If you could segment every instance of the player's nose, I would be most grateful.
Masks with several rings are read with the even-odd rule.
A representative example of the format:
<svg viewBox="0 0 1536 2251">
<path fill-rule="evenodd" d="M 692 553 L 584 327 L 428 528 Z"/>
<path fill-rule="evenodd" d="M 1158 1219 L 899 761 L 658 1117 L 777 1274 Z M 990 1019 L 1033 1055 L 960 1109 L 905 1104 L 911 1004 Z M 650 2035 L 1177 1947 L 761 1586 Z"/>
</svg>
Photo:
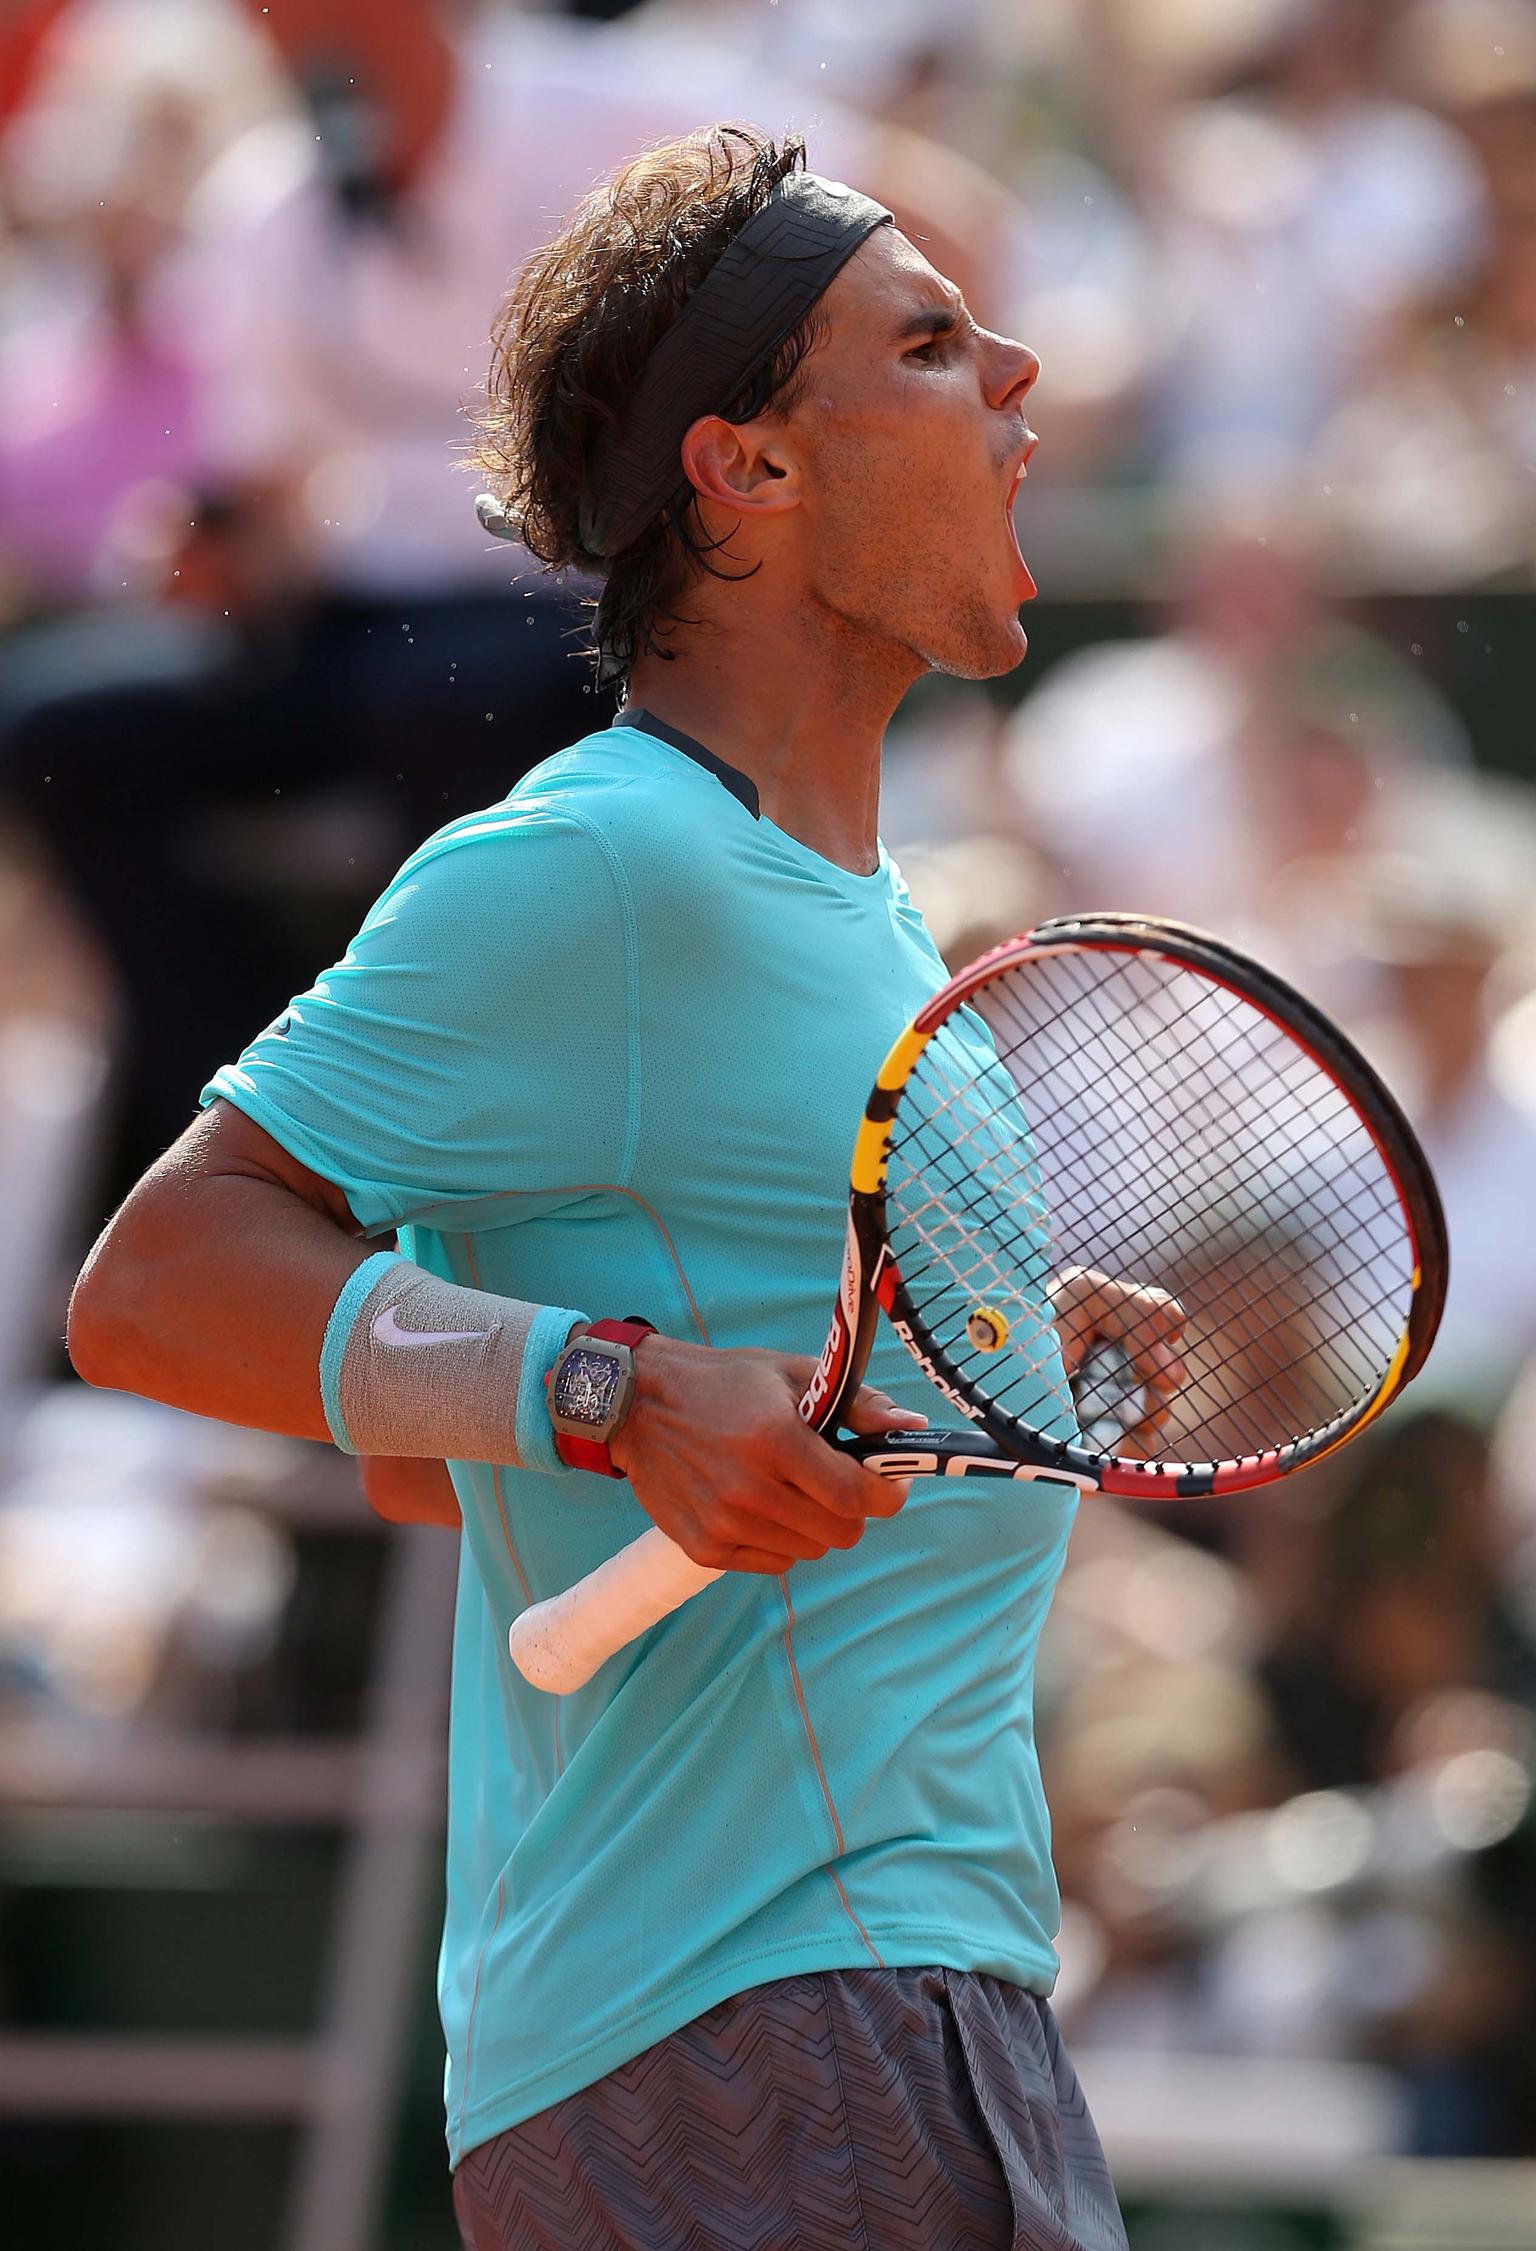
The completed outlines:
<svg viewBox="0 0 1536 2251">
<path fill-rule="evenodd" d="M 991 334 L 987 384 L 988 403 L 996 408 L 1018 410 L 1037 380 L 1040 370 L 1040 361 L 1033 349 L 1013 339 Z"/>
</svg>

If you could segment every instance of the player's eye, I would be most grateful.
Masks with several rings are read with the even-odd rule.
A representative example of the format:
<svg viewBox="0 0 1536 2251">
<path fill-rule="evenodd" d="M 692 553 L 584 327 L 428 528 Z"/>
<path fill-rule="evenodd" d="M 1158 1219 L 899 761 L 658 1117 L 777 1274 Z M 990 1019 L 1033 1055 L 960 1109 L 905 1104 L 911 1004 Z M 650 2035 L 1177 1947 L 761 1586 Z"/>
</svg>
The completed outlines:
<svg viewBox="0 0 1536 2251">
<path fill-rule="evenodd" d="M 904 355 L 907 359 L 916 361 L 920 364 L 934 364 L 943 357 L 954 340 L 955 330 L 950 328 L 931 336 Z"/>
</svg>

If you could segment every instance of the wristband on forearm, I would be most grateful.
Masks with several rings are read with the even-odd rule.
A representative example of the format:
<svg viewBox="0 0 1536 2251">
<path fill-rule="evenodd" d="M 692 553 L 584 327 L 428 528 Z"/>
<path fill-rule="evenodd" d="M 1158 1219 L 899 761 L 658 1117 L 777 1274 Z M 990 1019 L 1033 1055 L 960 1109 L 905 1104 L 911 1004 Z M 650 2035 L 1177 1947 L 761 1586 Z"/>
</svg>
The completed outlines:
<svg viewBox="0 0 1536 2251">
<path fill-rule="evenodd" d="M 320 1386 L 327 1422 L 336 1446 L 358 1454 L 492 1462 L 552 1471 L 563 1469 L 548 1416 L 544 1380 L 573 1328 L 587 1318 L 579 1311 L 536 1305 L 442 1280 L 395 1253 L 379 1253 L 354 1271 L 333 1308 L 320 1355 Z"/>
</svg>

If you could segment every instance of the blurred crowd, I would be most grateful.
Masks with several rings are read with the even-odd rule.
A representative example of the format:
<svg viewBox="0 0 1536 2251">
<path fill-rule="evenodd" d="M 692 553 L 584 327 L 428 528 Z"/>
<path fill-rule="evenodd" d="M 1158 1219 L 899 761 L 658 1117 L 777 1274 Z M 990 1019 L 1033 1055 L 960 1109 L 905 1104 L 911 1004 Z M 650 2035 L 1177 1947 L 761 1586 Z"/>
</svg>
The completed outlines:
<svg viewBox="0 0 1536 2251">
<path fill-rule="evenodd" d="M 343 945 L 365 902 L 421 834 L 482 802 L 607 710 L 572 644 L 581 604 L 480 535 L 454 463 L 496 299 L 519 261 L 592 178 L 646 141 L 725 115 L 806 129 L 813 163 L 885 195 L 983 315 L 1039 348 L 1041 440 L 1018 519 L 1046 603 L 1112 599 L 1125 621 L 992 693 L 940 682 L 916 690 L 893 730 L 882 827 L 952 961 L 1054 910 L 1101 905 L 1175 914 L 1244 944 L 1318 997 L 1374 1057 L 1425 1138 L 1448 1210 L 1453 1280 L 1442 1342 L 1413 1396 L 1344 1456 L 1253 1500 L 1144 1518 L 1089 1505 L 1043 1656 L 1040 1717 L 1065 1897 L 1061 2010 L 1083 2046 L 1373 2061 L 1397 2077 L 1403 2148 L 1442 2155 L 1536 2155 L 1536 766 L 1494 774 L 1441 659 L 1498 595 L 1526 634 L 1536 577 L 1536 0 L 741 0 L 523 8 L 436 0 L 0 0 L 0 1027 L 66 1025 L 106 1059 L 73 1185 L 48 1171 L 49 1130 L 18 1137 L 7 1202 L 56 1208 L 55 1283 L 114 1194 L 184 1126 L 208 1074 Z M 202 1474 L 189 1448 L 128 1495 L 150 1526 L 126 1672 L 58 1632 L 69 1477 L 46 1470 L 81 1440 L 55 1399 L 0 1513 L 0 1710 L 131 1725 L 195 1583 L 240 1585 L 242 1633 L 292 1596 L 278 1535 L 178 1565 L 164 1490 Z M 92 1616 L 119 1632 L 131 1574 L 119 1537 Z M 1438 642 L 1389 628 L 1396 596 L 1415 596 Z"/>
</svg>

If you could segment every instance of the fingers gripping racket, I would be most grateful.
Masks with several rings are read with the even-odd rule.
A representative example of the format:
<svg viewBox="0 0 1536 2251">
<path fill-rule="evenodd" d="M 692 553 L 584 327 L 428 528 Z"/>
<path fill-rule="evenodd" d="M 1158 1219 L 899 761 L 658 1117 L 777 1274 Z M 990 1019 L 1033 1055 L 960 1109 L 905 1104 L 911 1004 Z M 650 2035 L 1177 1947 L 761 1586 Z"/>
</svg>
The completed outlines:
<svg viewBox="0 0 1536 2251">
<path fill-rule="evenodd" d="M 1438 1324 L 1448 1272 L 1444 1223 L 1429 1167 L 1394 1099 L 1354 1047 L 1300 994 L 1226 944 L 1168 921 L 1104 914 L 1048 922 L 984 955 L 940 990 L 898 1038 L 882 1066 L 854 1143 L 844 1268 L 827 1340 L 800 1413 L 829 1436 L 860 1385 L 882 1311 L 964 1428 L 834 1441 L 880 1475 L 1053 1478 L 1128 1498 L 1225 1494 L 1263 1485 L 1327 1454 L 1368 1423 L 1422 1366 Z M 653 1528 L 570 1590 L 525 1612 L 511 1628 L 511 1655 L 531 1683 L 561 1694 L 717 1577 Z M 1167 1333 L 1169 1295 L 1182 1310 L 1183 1385 L 1167 1399 L 1146 1388 L 1154 1343 Z"/>
</svg>

